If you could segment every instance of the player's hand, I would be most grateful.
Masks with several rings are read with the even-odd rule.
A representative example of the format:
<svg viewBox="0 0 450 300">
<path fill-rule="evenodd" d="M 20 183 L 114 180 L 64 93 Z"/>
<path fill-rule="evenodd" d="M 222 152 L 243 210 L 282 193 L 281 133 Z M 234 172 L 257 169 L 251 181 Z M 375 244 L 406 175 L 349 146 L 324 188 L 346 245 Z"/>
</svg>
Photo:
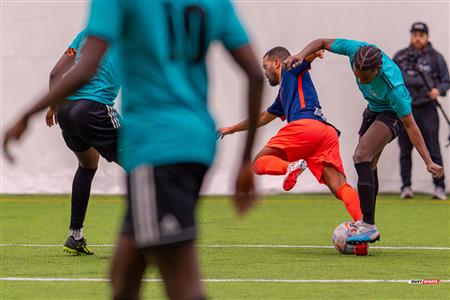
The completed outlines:
<svg viewBox="0 0 450 300">
<path fill-rule="evenodd" d="M 222 127 L 224 128 L 219 128 L 217 131 L 217 137 L 221 139 L 223 139 L 225 135 L 229 135 L 235 133 L 235 129 L 234 131 L 233 127 Z"/>
<path fill-rule="evenodd" d="M 251 161 L 246 161 L 248 162 L 243 162 L 239 170 L 236 181 L 234 200 L 235 207 L 238 214 L 242 214 L 248 211 L 257 202 L 257 198 L 254 181 L 254 176 Z"/>
<path fill-rule="evenodd" d="M 3 140 L 3 151 L 8 161 L 12 163 L 14 162 L 14 158 L 13 157 L 10 153 L 8 147 L 11 141 L 14 140 L 19 140 L 24 132 L 26 131 L 28 124 L 28 118 L 24 116 L 18 120 L 15 124 L 8 129 L 6 131 Z"/>
<path fill-rule="evenodd" d="M 56 116 L 56 111 L 50 107 L 46 114 L 45 120 L 48 127 L 52 127 L 54 125 L 58 124 Z"/>
<path fill-rule="evenodd" d="M 291 56 L 290 56 L 285 60 L 283 64 L 285 69 L 290 70 L 292 69 L 290 68 L 295 68 L 297 67 L 303 62 L 304 58 L 304 57 L 298 54 L 297 55 Z"/>
<path fill-rule="evenodd" d="M 323 59 L 325 54 L 325 52 L 322 48 L 322 50 L 320 50 L 316 52 L 316 56 L 321 59 Z"/>
<path fill-rule="evenodd" d="M 444 171 L 443 167 L 434 163 L 431 163 L 426 166 L 428 172 L 432 174 L 434 178 L 440 178 L 444 175 Z"/>
<path fill-rule="evenodd" d="M 433 100 L 437 100 L 440 95 L 440 93 L 439 89 L 435 88 L 433 88 L 428 94 L 431 99 Z"/>
</svg>

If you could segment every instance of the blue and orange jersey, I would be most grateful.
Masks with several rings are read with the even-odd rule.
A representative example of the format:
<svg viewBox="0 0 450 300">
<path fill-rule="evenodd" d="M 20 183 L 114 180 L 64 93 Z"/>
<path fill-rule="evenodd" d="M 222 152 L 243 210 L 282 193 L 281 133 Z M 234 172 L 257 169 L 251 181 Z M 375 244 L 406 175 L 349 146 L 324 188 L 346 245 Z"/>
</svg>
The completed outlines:
<svg viewBox="0 0 450 300">
<path fill-rule="evenodd" d="M 326 120 L 322 113 L 320 104 L 317 93 L 308 70 L 310 69 L 310 65 L 308 62 L 304 61 L 301 65 L 288 71 L 288 70 L 283 69 L 280 87 L 277 97 L 272 105 L 266 110 L 271 114 L 275 115 L 290 122 L 302 119 L 313 119 L 322 121 L 326 121 Z"/>
</svg>

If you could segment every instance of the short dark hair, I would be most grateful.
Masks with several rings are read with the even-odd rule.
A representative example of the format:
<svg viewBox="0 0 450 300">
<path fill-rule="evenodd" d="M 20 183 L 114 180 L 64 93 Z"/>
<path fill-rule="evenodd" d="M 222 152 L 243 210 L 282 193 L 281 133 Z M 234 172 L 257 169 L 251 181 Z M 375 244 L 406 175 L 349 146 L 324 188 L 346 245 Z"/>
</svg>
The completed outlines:
<svg viewBox="0 0 450 300">
<path fill-rule="evenodd" d="M 372 70 L 376 69 L 380 67 L 382 62 L 382 55 L 381 50 L 374 46 L 364 46 L 359 48 L 355 55 L 354 60 L 354 68 L 360 71 Z"/>
<path fill-rule="evenodd" d="M 279 59 L 284 61 L 286 59 L 291 55 L 289 51 L 285 48 L 280 46 L 278 46 L 269 50 L 262 58 L 267 57 L 270 59 Z"/>
</svg>

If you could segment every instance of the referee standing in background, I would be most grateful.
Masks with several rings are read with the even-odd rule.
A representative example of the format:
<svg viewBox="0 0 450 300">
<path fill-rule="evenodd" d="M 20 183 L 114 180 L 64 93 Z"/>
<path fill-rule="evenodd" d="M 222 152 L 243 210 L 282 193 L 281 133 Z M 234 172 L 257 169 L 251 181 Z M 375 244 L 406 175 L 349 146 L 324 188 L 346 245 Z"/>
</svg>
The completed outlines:
<svg viewBox="0 0 450 300">
<path fill-rule="evenodd" d="M 443 165 L 439 139 L 439 116 L 437 111 L 436 102 L 439 96 L 445 96 L 450 87 L 450 79 L 446 63 L 442 55 L 434 49 L 429 41 L 429 30 L 427 24 L 420 22 L 415 22 L 411 28 L 411 42 L 409 47 L 401 50 L 394 56 L 394 60 L 401 69 L 407 89 L 409 90 L 412 100 L 413 115 L 424 138 L 427 147 L 433 161 L 439 165 Z M 413 191 L 411 186 L 412 152 L 413 146 L 404 130 L 399 137 L 399 143 L 401 152 L 400 159 L 402 183 L 401 194 L 401 199 L 413 198 Z M 433 179 L 435 187 L 433 199 L 447 200 L 444 177 L 437 179 Z"/>
</svg>

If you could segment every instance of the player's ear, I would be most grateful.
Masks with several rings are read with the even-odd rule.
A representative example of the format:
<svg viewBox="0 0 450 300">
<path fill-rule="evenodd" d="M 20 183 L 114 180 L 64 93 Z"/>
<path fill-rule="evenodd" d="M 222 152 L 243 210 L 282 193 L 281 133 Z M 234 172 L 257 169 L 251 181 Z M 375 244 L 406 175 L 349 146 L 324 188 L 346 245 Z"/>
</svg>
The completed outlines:
<svg viewBox="0 0 450 300">
<path fill-rule="evenodd" d="M 277 59 L 274 60 L 274 65 L 275 69 L 278 69 L 281 65 L 282 67 L 282 62 L 281 60 L 277 58 Z"/>
</svg>

